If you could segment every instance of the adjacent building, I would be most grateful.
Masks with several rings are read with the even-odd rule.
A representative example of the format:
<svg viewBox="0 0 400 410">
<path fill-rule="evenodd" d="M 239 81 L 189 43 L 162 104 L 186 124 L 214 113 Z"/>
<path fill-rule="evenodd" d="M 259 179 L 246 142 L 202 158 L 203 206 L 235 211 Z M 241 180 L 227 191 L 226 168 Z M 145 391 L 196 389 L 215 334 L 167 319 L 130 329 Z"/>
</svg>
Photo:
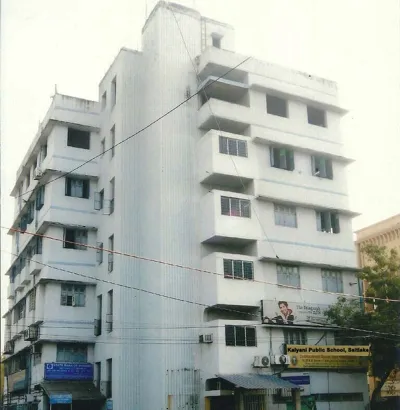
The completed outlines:
<svg viewBox="0 0 400 410">
<path fill-rule="evenodd" d="M 368 257 L 362 249 L 367 245 L 374 245 L 387 248 L 388 250 L 395 249 L 400 254 L 400 214 L 396 215 L 366 227 L 355 232 L 356 234 L 356 239 L 355 243 L 357 251 L 357 258 L 360 269 L 367 267 L 369 265 L 370 261 Z M 368 378 L 370 396 L 376 387 L 377 381 L 373 376 Z M 366 304 L 366 309 L 373 310 L 373 304 Z M 364 281 L 363 285 L 364 293 L 368 287 L 368 283 Z"/>
<path fill-rule="evenodd" d="M 55 94 L 51 105 L 17 173 L 14 189 L 15 213 L 12 230 L 14 256 L 9 271 L 8 308 L 6 315 L 6 404 L 56 409 L 72 403 L 74 409 L 232 409 L 292 409 L 292 396 L 306 403 L 317 402 L 317 409 L 364 409 L 369 397 L 362 357 L 329 353 L 327 346 L 338 344 L 333 332 L 324 326 L 324 310 L 337 299 L 336 293 L 358 294 L 356 255 L 352 238 L 351 220 L 356 214 L 349 208 L 345 168 L 352 160 L 345 155 L 339 125 L 345 110 L 339 105 L 336 83 L 235 53 L 233 27 L 201 16 L 196 10 L 160 1 L 147 19 L 142 32 L 142 51 L 122 49 L 100 83 L 98 102 Z M 156 122 L 154 121 L 186 99 L 189 100 Z"/>
</svg>

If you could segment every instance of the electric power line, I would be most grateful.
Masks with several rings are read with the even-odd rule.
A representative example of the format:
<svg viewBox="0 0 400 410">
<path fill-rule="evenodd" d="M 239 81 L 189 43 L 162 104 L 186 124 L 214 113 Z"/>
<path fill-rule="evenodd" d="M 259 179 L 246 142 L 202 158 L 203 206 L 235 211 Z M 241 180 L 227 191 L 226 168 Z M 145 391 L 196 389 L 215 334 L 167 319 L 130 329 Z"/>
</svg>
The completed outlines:
<svg viewBox="0 0 400 410">
<path fill-rule="evenodd" d="M 194 97 L 199 94 L 200 91 L 198 91 L 191 95 L 180 103 L 171 109 L 166 112 L 156 119 L 133 134 L 129 136 L 117 143 L 113 145 L 99 154 L 93 157 L 67 172 L 63 173 L 55 178 L 42 184 L 38 184 L 34 189 L 28 190 L 15 197 L 17 198 L 27 194 L 33 191 L 41 186 L 45 186 L 66 176 L 70 174 L 79 169 L 88 163 L 104 155 L 104 153 L 108 152 L 112 150 L 116 147 L 126 142 L 137 135 L 141 133 L 152 126 L 156 123 L 164 118 L 183 105 Z M 207 87 L 211 85 L 227 75 L 231 72 L 239 67 L 249 60 L 252 57 L 247 57 L 235 66 L 208 84 Z"/>
<path fill-rule="evenodd" d="M 171 10 L 179 31 L 187 53 L 190 59 L 195 73 L 198 81 L 200 84 L 201 79 L 195 63 L 193 59 L 190 54 L 189 50 L 178 21 L 176 16 L 173 10 Z M 256 217 L 266 239 L 277 259 L 280 259 L 276 252 L 274 247 L 270 240 L 264 227 L 261 222 L 260 218 L 256 209 L 250 200 L 250 205 Z M 208 107 L 213 118 L 217 126 L 220 133 L 222 132 L 219 121 L 215 115 L 212 109 L 211 105 L 210 100 L 205 90 L 209 86 L 205 86 L 202 90 L 199 91 L 203 92 L 206 98 Z M 240 175 L 237 167 L 232 155 L 228 152 L 229 157 L 231 160 L 235 170 L 239 178 L 241 185 L 245 191 L 246 187 L 241 176 Z"/>
<path fill-rule="evenodd" d="M 18 229 L 1 226 L 2 229 L 10 230 L 14 232 L 18 232 L 33 236 L 65 243 L 72 244 L 89 249 L 115 254 L 121 256 L 130 257 L 136 259 L 168 266 L 192 271 L 201 273 L 205 273 L 224 277 L 224 274 L 209 270 L 193 267 L 141 256 L 125 252 L 103 248 L 95 246 L 53 237 L 48 235 L 41 234 L 25 231 Z M 291 289 L 298 291 L 300 290 L 309 292 L 313 292 L 332 295 L 340 297 L 346 297 L 356 299 L 365 299 L 378 300 L 388 302 L 399 303 L 400 299 L 389 299 L 351 294 L 326 291 L 319 289 L 301 287 L 303 288 L 299 289 L 298 287 L 284 284 L 279 284 L 274 282 L 265 281 L 254 279 L 250 281 L 266 285 L 278 286 L 282 288 Z M 1 251 L 17 256 L 19 255 L 3 250 Z M 97 280 L 98 278 L 88 276 L 88 278 Z M 52 266 L 50 266 L 51 268 L 58 269 Z M 78 275 L 85 276 L 84 274 L 80 274 Z M 30 260 L 27 257 L 26 260 Z"/>
</svg>

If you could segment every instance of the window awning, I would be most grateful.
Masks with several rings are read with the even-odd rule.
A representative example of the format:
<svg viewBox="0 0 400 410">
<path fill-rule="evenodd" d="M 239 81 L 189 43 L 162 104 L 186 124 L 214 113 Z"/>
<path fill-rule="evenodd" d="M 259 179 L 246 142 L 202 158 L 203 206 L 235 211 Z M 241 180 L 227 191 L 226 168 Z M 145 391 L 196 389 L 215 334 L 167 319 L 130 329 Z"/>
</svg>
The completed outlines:
<svg viewBox="0 0 400 410">
<path fill-rule="evenodd" d="M 93 382 L 81 381 L 77 382 L 73 381 L 69 382 L 68 381 L 56 382 L 47 382 L 47 381 L 40 384 L 47 396 L 62 394 L 68 393 L 72 395 L 72 401 L 81 400 L 89 400 L 104 401 L 105 398 L 97 387 L 94 386 Z"/>
<path fill-rule="evenodd" d="M 235 387 L 253 390 L 268 390 L 269 394 L 274 394 L 281 389 L 289 392 L 292 390 L 299 390 L 300 387 L 287 381 L 275 376 L 271 375 L 251 374 L 241 374 L 219 375 L 216 376 L 234 385 Z"/>
</svg>

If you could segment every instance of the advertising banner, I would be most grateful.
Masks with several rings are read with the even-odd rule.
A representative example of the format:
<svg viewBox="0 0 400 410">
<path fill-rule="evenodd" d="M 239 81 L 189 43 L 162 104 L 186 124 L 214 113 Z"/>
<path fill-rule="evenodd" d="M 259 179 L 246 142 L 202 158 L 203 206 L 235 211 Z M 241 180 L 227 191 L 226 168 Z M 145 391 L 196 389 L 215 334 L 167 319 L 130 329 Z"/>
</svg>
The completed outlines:
<svg viewBox="0 0 400 410">
<path fill-rule="evenodd" d="M 294 302 L 282 300 L 262 300 L 262 323 L 266 324 L 282 326 L 284 325 L 299 326 L 319 326 L 327 324 L 327 319 L 323 312 L 328 310 L 330 305 L 313 304 L 305 302 Z"/>
<path fill-rule="evenodd" d="M 287 344 L 287 353 L 289 356 L 301 354 L 313 355 L 338 356 L 370 356 L 370 346 L 352 346 L 334 345 L 330 346 L 310 345 L 291 345 Z"/>
<path fill-rule="evenodd" d="M 25 389 L 27 385 L 26 374 L 26 372 L 27 371 L 23 370 L 9 375 L 8 378 L 8 388 L 10 392 L 21 390 Z"/>
<path fill-rule="evenodd" d="M 93 380 L 93 364 L 89 363 L 45 363 L 44 370 L 44 379 L 47 380 Z"/>
</svg>

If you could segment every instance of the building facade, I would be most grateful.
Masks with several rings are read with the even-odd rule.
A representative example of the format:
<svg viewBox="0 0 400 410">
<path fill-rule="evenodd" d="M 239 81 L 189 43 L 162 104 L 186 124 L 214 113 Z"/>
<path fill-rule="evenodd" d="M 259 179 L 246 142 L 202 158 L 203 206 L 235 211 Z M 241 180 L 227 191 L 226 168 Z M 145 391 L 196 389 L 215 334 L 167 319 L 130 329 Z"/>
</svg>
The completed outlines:
<svg viewBox="0 0 400 410">
<path fill-rule="evenodd" d="M 6 388 L 8 405 L 25 404 L 45 409 L 73 403 L 73 408 L 192 409 L 290 409 L 301 388 L 303 406 L 315 402 L 318 409 L 364 409 L 369 399 L 362 358 L 319 354 L 312 360 L 292 352 L 292 345 L 329 347 L 337 342 L 332 331 L 323 326 L 324 310 L 337 299 L 337 293 L 359 294 L 355 275 L 357 264 L 350 221 L 355 214 L 348 206 L 345 168 L 351 160 L 345 156 L 339 126 L 345 111 L 339 106 L 336 83 L 237 54 L 234 47 L 233 27 L 201 16 L 198 12 L 175 4 L 159 2 L 148 18 L 142 30 L 142 51 L 122 49 L 100 83 L 98 103 L 57 94 L 17 174 L 13 195 L 16 201 L 13 227 L 13 259 L 9 271 L 9 309 L 5 314 L 7 367 Z M 155 121 L 185 100 L 184 104 Z"/>
</svg>

